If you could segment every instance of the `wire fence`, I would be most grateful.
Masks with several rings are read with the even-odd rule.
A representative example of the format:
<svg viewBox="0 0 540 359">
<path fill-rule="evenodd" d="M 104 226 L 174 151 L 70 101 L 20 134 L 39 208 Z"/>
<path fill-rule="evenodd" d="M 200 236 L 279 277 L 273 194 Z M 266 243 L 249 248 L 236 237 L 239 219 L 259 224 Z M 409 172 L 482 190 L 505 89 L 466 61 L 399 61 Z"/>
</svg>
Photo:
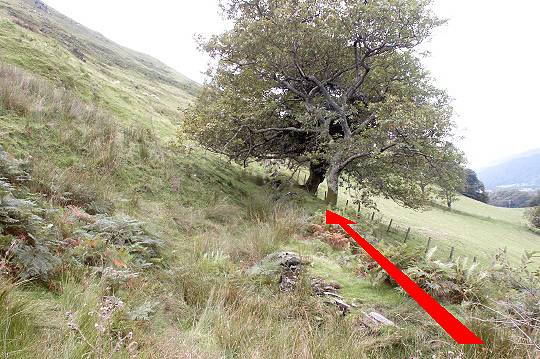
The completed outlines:
<svg viewBox="0 0 540 359">
<path fill-rule="evenodd" d="M 486 253 L 483 254 L 479 253 L 471 254 L 465 244 L 461 243 L 457 243 L 427 235 L 417 228 L 399 223 L 399 221 L 380 212 L 368 208 L 364 208 L 354 201 L 354 195 L 348 190 L 348 196 L 339 195 L 338 204 L 335 208 L 350 216 L 360 219 L 358 223 L 364 225 L 365 229 L 372 233 L 375 241 L 379 243 L 383 241 L 403 244 L 413 246 L 420 248 L 427 254 L 431 248 L 437 247 L 434 258 L 444 261 L 451 262 L 459 258 L 467 258 L 474 263 L 478 262 L 487 264 L 491 257 Z M 290 179 L 300 185 L 306 184 L 308 177 L 306 172 L 297 171 L 291 174 Z M 319 188 L 317 195 L 318 198 L 326 201 L 328 192 L 326 187 L 323 183 Z"/>
<path fill-rule="evenodd" d="M 361 207 L 362 206 L 351 199 L 351 192 L 344 198 L 340 195 L 336 209 L 341 210 L 348 215 L 357 217 L 363 221 L 377 239 L 377 242 L 387 241 L 395 243 L 401 243 L 422 248 L 426 254 L 432 248 L 437 247 L 434 257 L 440 260 L 451 262 L 460 257 L 466 257 L 474 263 L 479 262 L 485 262 L 489 260 L 489 255 L 474 254 L 468 253 L 465 245 L 461 244 L 452 243 L 448 240 L 438 239 L 415 230 L 409 225 L 405 225 L 379 211 Z M 295 180 L 300 184 L 305 184 L 307 180 L 307 174 L 298 173 Z M 327 189 L 322 186 L 317 194 L 320 199 L 326 201 L 327 197 Z"/>
<path fill-rule="evenodd" d="M 342 210 L 349 215 L 353 217 L 357 217 L 364 221 L 366 227 L 370 228 L 378 242 L 386 241 L 418 247 L 422 249 L 427 254 L 431 248 L 438 247 L 435 255 L 438 259 L 450 262 L 454 260 L 459 256 L 470 258 L 474 264 L 481 258 L 477 255 L 470 256 L 463 247 L 459 247 L 454 244 L 448 243 L 448 241 L 438 239 L 413 230 L 413 227 L 406 225 L 398 224 L 396 220 L 376 211 L 372 211 L 368 209 L 356 208 L 346 205 Z"/>
</svg>

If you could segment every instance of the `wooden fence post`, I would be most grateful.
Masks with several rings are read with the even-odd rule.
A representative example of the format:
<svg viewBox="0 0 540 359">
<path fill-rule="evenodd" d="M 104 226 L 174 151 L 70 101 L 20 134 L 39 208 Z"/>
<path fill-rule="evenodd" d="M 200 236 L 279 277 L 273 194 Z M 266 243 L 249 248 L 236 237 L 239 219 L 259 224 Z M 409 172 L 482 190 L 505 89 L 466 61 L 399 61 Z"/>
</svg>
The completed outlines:
<svg viewBox="0 0 540 359">
<path fill-rule="evenodd" d="M 345 210 L 347 210 L 349 204 L 349 200 L 347 198 L 345 206 Z"/>
<path fill-rule="evenodd" d="M 358 205 L 358 211 L 356 212 L 360 213 L 361 208 L 361 204 L 359 202 Z"/>
<path fill-rule="evenodd" d="M 477 262 L 477 258 L 475 255 L 473 258 L 473 263 L 476 263 Z"/>
<path fill-rule="evenodd" d="M 327 191 L 325 191 L 324 198 L 325 203 L 327 200 Z"/>
<path fill-rule="evenodd" d="M 429 237 L 428 240 L 425 251 L 426 254 L 429 250 L 431 242 L 431 237 Z"/>
<path fill-rule="evenodd" d="M 455 248 L 453 247 L 452 246 L 449 258 L 449 261 L 452 261 L 454 254 L 454 252 Z"/>
<path fill-rule="evenodd" d="M 372 223 L 374 221 L 375 213 L 376 212 L 373 212 L 371 218 Z"/>
<path fill-rule="evenodd" d="M 393 219 L 390 219 L 389 226 L 388 224 L 387 232 L 390 232 L 393 221 Z"/>
<path fill-rule="evenodd" d="M 405 243 L 407 242 L 411 229 L 411 227 L 408 227 L 405 237 L 404 242 Z"/>
</svg>

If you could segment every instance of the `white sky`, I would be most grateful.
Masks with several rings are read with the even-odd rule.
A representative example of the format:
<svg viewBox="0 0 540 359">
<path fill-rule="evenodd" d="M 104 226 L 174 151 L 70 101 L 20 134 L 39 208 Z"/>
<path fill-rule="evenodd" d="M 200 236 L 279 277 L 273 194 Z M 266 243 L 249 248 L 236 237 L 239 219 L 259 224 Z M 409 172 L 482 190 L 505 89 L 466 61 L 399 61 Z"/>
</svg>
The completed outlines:
<svg viewBox="0 0 540 359">
<path fill-rule="evenodd" d="M 476 169 L 492 164 L 516 154 L 540 147 L 540 120 L 536 108 L 540 101 L 539 41 L 540 31 L 538 16 L 540 12 L 540 2 L 529 0 L 504 1 L 500 0 L 435 0 L 435 11 L 442 17 L 449 19 L 449 23 L 437 31 L 431 42 L 425 46 L 433 54 L 425 62 L 441 88 L 446 88 L 455 100 L 456 118 L 460 133 L 465 139 L 459 144 L 466 154 L 471 166 Z M 208 59 L 197 50 L 193 34 L 208 35 L 222 30 L 225 26 L 218 13 L 217 0 L 174 1 L 170 0 L 45 0 L 48 4 L 66 15 L 123 45 L 156 57 L 190 78 L 202 82 Z"/>
</svg>

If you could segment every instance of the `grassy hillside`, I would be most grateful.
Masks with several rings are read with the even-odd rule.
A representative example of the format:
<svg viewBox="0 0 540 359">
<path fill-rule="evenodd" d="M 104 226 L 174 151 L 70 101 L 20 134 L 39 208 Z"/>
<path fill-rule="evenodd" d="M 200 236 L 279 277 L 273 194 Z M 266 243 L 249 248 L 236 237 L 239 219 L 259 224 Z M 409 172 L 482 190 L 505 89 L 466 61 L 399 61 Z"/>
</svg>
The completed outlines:
<svg viewBox="0 0 540 359">
<path fill-rule="evenodd" d="M 388 200 L 379 200 L 378 205 L 381 212 L 388 218 L 394 218 L 398 225 L 411 226 L 412 232 L 422 235 L 424 239 L 431 236 L 434 240 L 432 244 L 443 246 L 447 252 L 448 247 L 455 246 L 458 254 L 477 257 L 488 261 L 496 250 L 506 248 L 512 260 L 517 261 L 525 251 L 536 251 L 540 250 L 539 236 L 528 229 L 524 215 L 525 209 L 509 209 L 495 207 L 461 196 L 450 211 L 443 206 L 430 208 L 425 211 L 419 212 L 403 208 Z"/>
<path fill-rule="evenodd" d="M 51 80 L 55 85 L 72 91 L 86 101 L 105 108 L 126 125 L 140 124 L 152 129 L 162 136 L 171 136 L 180 116 L 179 109 L 183 108 L 198 91 L 199 85 L 147 55 L 138 53 L 120 46 L 108 40 L 98 33 L 88 29 L 38 1 L 30 0 L 0 0 L 0 57 L 4 63 L 13 64 Z"/>
<path fill-rule="evenodd" d="M 305 193 L 284 175 L 281 187 L 275 189 L 268 174 L 256 165 L 246 170 L 198 147 L 171 141 L 178 118 L 177 107 L 189 102 L 198 86 L 152 59 L 120 47 L 35 1 L 0 1 L 0 216 L 0 339 L 3 355 L 12 358 L 184 358 L 395 358 L 413 357 L 446 358 L 534 358 L 535 349 L 527 338 L 537 338 L 539 331 L 533 330 L 525 337 L 513 327 L 492 325 L 499 318 L 481 306 L 495 306 L 494 301 L 523 303 L 527 315 L 535 317 L 535 302 L 518 287 L 507 284 L 511 273 L 516 284 L 528 286 L 532 279 L 501 262 L 495 270 L 458 263 L 443 263 L 424 257 L 423 250 L 416 250 L 414 240 L 404 247 L 393 244 L 399 235 L 369 224 L 369 213 L 359 220 L 359 230 L 435 296 L 488 343 L 484 346 L 458 346 L 368 258 L 360 253 L 338 229 L 322 225 L 323 202 Z M 456 211 L 411 212 L 381 200 L 381 213 L 441 241 L 463 243 L 470 255 L 499 247 L 483 231 L 513 233 L 507 244 L 514 257 L 520 248 L 514 239 L 526 233 L 518 211 L 495 209 L 464 200 L 456 204 Z M 295 251 L 300 263 L 290 266 L 274 259 L 282 251 Z M 369 318 L 373 310 L 393 320 L 396 325 L 383 325 Z M 517 314 L 502 305 L 495 310 L 512 318 Z M 534 249 L 534 237 L 525 237 L 523 249 Z M 334 297 L 355 306 L 343 311 Z M 315 291 L 315 283 L 320 283 L 330 295 Z M 473 234 L 459 237 L 463 230 Z"/>
<path fill-rule="evenodd" d="M 526 250 L 531 252 L 540 250 L 540 237 L 537 233 L 530 230 L 525 215 L 527 209 L 519 208 L 501 208 L 482 203 L 460 195 L 458 199 L 453 205 L 451 211 L 442 203 L 436 203 L 421 210 L 415 210 L 403 207 L 388 199 L 380 198 L 376 200 L 377 206 L 375 217 L 376 227 L 386 229 L 391 219 L 393 231 L 397 240 L 403 240 L 407 228 L 411 228 L 411 242 L 420 246 L 426 245 L 428 238 L 432 238 L 432 246 L 438 246 L 440 256 L 448 256 L 451 248 L 455 246 L 456 254 L 471 259 L 476 256 L 480 261 L 489 262 L 495 251 L 506 249 L 511 260 L 517 262 Z M 348 192 L 344 189 L 339 199 L 338 208 L 344 209 L 349 202 L 348 210 L 352 214 L 356 213 L 357 207 L 353 203 L 355 199 L 353 193 Z M 363 208 L 360 213 L 365 219 L 366 223 L 371 224 L 372 210 Z M 319 190 L 318 197 L 323 198 L 326 190 L 324 184 Z"/>
</svg>

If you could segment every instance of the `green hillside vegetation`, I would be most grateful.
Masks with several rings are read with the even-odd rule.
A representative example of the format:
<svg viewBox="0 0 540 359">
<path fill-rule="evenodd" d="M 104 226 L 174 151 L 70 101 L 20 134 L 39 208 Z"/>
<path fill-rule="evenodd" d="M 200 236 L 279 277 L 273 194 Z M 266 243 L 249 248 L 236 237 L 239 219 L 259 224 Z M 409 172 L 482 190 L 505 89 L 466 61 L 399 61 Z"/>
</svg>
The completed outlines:
<svg viewBox="0 0 540 359">
<path fill-rule="evenodd" d="M 53 81 L 56 86 L 65 88 L 74 92 L 84 100 L 97 106 L 103 106 L 126 125 L 139 124 L 153 129 L 161 136 L 170 136 L 173 132 L 180 114 L 179 110 L 188 103 L 198 91 L 199 85 L 174 71 L 153 58 L 122 47 L 108 40 L 98 33 L 90 30 L 48 7 L 36 7 L 34 0 L 1 0 L 0 5 L 0 58 L 5 62 L 11 63 Z"/>
<path fill-rule="evenodd" d="M 485 263 L 489 263 L 494 253 L 498 250 L 506 250 L 510 259 L 514 262 L 518 261 L 525 251 L 533 252 L 539 250 L 538 234 L 529 228 L 527 216 L 528 208 L 504 208 L 492 206 L 460 195 L 450 211 L 442 201 L 434 199 L 432 205 L 419 210 L 412 209 L 401 206 L 390 199 L 379 198 L 375 200 L 377 206 L 376 210 L 362 207 L 359 213 L 354 191 L 345 191 L 339 199 L 337 207 L 352 215 L 361 214 L 365 220 L 366 224 L 374 225 L 384 233 L 392 219 L 391 238 L 396 241 L 403 241 L 408 228 L 411 228 L 409 240 L 419 246 L 425 246 L 431 237 L 431 246 L 437 246 L 441 257 L 448 256 L 452 247 L 455 247 L 455 254 L 471 260 L 475 257 Z M 326 188 L 323 184 L 318 193 L 319 198 L 324 198 Z M 375 211 L 374 222 L 370 220 Z"/>
<path fill-rule="evenodd" d="M 425 238 L 433 237 L 433 245 L 437 245 L 442 248 L 448 253 L 448 248 L 455 246 L 458 254 L 469 257 L 476 256 L 481 260 L 488 261 L 496 250 L 506 248 L 510 258 L 514 261 L 518 261 L 524 251 L 534 251 L 539 249 L 538 235 L 530 231 L 527 226 L 524 209 L 507 209 L 494 207 L 461 196 L 450 211 L 442 206 L 431 207 L 424 211 L 415 211 L 401 207 L 389 200 L 381 200 L 377 201 L 380 211 L 388 218 L 394 218 L 396 224 L 405 227 L 411 227 L 413 233 L 418 233 L 425 244 Z"/>
<path fill-rule="evenodd" d="M 513 188 L 511 189 L 500 189 L 490 193 L 489 200 L 489 204 L 500 207 L 515 208 L 523 208 L 532 207 L 540 205 L 540 191 L 521 190 L 517 188 Z"/>
<path fill-rule="evenodd" d="M 537 278 L 522 250 L 540 250 L 539 236 L 527 231 L 520 210 L 495 208 L 463 198 L 449 212 L 438 207 L 426 212 L 408 211 L 384 199 L 378 202 L 382 214 L 402 226 L 412 226 L 416 237 L 404 246 L 395 243 L 403 233 L 386 233 L 384 220 L 380 227 L 369 224 L 371 211 L 365 210 L 356 228 L 487 342 L 485 346 L 459 346 L 337 229 L 322 225 L 325 203 L 304 191 L 287 175 L 272 176 L 258 163 L 245 169 L 192 143 L 172 141 L 182 107 L 196 95 L 199 86 L 151 58 L 122 48 L 35 1 L 0 0 L 0 343 L 5 358 L 182 358 L 329 358 L 391 358 L 395 357 L 468 358 L 534 358 L 538 337 Z M 425 254 L 422 246 L 426 236 L 458 247 L 461 258 L 450 264 L 437 261 L 438 251 Z M 343 301 L 354 306 L 344 311 L 331 296 L 314 294 L 314 280 L 322 281 L 326 290 L 336 281 Z M 273 260 L 276 253 L 293 250 L 302 262 L 298 271 Z M 526 335 L 511 324 L 494 326 L 499 317 L 483 307 L 495 308 L 505 318 L 521 318 Z M 397 323 L 383 326 L 365 316 L 374 310 Z M 487 258 L 506 245 L 511 262 L 500 252 L 492 264 Z M 472 255 L 482 256 L 481 267 L 469 262 Z M 284 275 L 294 283 L 282 289 Z"/>
</svg>

